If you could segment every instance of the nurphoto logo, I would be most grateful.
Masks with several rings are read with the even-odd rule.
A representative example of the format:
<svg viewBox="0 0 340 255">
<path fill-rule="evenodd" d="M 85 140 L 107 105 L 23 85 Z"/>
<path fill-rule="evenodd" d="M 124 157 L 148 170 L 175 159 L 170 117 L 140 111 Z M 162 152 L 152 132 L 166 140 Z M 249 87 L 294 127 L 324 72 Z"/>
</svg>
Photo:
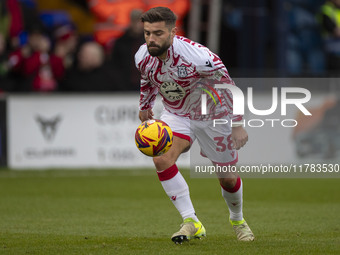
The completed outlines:
<svg viewBox="0 0 340 255">
<path fill-rule="evenodd" d="M 281 110 L 280 115 L 285 117 L 287 114 L 287 105 L 295 105 L 304 115 L 309 116 L 313 115 L 307 110 L 307 108 L 303 105 L 311 100 L 311 92 L 307 89 L 299 87 L 281 87 L 280 99 L 277 86 L 272 88 L 272 104 L 269 109 L 261 110 L 254 108 L 254 101 L 253 88 L 248 86 L 247 93 L 247 105 L 249 112 L 257 116 L 268 116 L 274 113 L 277 109 L 280 101 Z M 245 97 L 241 89 L 234 85 L 222 83 L 224 84 L 215 84 L 215 88 L 209 87 L 221 102 L 218 92 L 214 89 L 228 89 L 231 93 L 233 98 L 233 115 L 244 115 L 245 111 Z M 240 124 L 244 126 L 248 125 L 250 127 L 260 127 L 264 126 L 266 122 L 271 124 L 273 128 L 278 121 L 283 127 L 295 127 L 299 123 L 294 119 L 251 119 L 238 122 L 230 123 L 231 124 Z M 201 95 L 201 111 L 202 115 L 207 115 L 207 94 L 212 98 L 216 106 L 216 101 L 211 93 L 205 89 L 201 89 L 207 93 Z M 214 126 L 228 123 L 228 121 L 224 119 L 214 119 L 213 124 Z M 289 98 L 291 94 L 297 95 L 298 94 L 302 96 L 299 98 Z"/>
</svg>

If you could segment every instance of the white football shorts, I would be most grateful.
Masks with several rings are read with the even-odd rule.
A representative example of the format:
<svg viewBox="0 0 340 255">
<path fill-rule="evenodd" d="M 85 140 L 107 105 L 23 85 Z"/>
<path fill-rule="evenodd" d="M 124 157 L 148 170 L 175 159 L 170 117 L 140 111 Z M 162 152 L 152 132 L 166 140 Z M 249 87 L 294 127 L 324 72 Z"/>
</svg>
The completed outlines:
<svg viewBox="0 0 340 255">
<path fill-rule="evenodd" d="M 160 119 L 169 125 L 175 137 L 176 136 L 185 139 L 192 143 L 196 140 L 196 138 L 201 150 L 201 155 L 208 158 L 214 163 L 222 166 L 236 164 L 238 160 L 238 155 L 237 150 L 233 149 L 232 146 L 230 119 L 228 116 L 221 117 L 229 124 L 219 124 L 214 126 L 213 120 L 207 120 L 203 121 L 195 120 L 191 120 L 187 117 L 178 116 L 163 109 Z"/>
</svg>

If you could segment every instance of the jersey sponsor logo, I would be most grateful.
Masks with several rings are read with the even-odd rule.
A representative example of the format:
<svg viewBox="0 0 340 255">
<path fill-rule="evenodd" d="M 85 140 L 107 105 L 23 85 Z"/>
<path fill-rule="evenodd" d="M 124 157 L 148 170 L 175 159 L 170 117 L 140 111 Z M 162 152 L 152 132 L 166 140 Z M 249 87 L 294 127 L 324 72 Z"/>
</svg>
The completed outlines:
<svg viewBox="0 0 340 255">
<path fill-rule="evenodd" d="M 181 78 L 186 78 L 188 75 L 187 71 L 187 67 L 183 65 L 179 65 L 181 66 L 177 66 L 178 70 L 178 77 Z"/>
<path fill-rule="evenodd" d="M 176 201 L 177 196 L 173 196 L 172 195 L 171 200 Z"/>
<path fill-rule="evenodd" d="M 182 99 L 185 95 L 185 91 L 181 86 L 174 82 L 164 82 L 160 87 L 160 91 L 163 96 L 168 100 L 172 102 Z"/>
</svg>

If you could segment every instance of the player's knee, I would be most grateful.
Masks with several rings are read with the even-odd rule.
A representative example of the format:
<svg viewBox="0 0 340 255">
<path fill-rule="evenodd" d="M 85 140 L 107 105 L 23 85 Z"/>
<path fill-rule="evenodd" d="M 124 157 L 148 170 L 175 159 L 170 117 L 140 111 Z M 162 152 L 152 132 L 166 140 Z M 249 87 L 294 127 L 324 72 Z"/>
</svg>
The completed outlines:
<svg viewBox="0 0 340 255">
<path fill-rule="evenodd" d="M 172 158 L 166 155 L 168 154 L 164 154 L 164 155 L 152 158 L 157 170 L 159 171 L 164 170 L 168 168 L 174 164 L 175 162 L 171 159 Z"/>
<path fill-rule="evenodd" d="M 237 181 L 237 177 L 230 177 L 228 178 L 221 178 L 219 179 L 220 183 L 220 185 L 224 187 L 224 188 L 231 189 L 235 186 Z"/>
</svg>

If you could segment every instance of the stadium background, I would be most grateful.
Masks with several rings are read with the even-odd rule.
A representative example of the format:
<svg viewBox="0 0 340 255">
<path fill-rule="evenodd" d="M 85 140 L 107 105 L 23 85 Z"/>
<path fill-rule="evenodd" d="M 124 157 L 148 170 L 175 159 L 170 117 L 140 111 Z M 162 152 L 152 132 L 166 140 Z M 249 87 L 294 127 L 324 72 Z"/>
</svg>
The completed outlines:
<svg viewBox="0 0 340 255">
<path fill-rule="evenodd" d="M 189 168 L 191 154 L 185 154 L 179 162 L 189 183 L 193 200 L 208 229 L 208 239 L 188 246 L 174 247 L 169 241 L 169 235 L 178 228 L 179 219 L 161 188 L 153 171 L 151 160 L 137 151 L 132 136 L 138 124 L 138 85 L 126 82 L 126 77 L 133 77 L 136 70 L 121 70 L 118 66 L 125 66 L 122 55 L 114 55 L 115 41 L 101 46 L 105 55 L 103 79 L 84 85 L 80 82 L 71 87 L 62 82 L 50 90 L 36 89 L 30 84 L 34 77 L 14 72 L 0 78 L 0 202 L 0 254 L 223 254 L 227 246 L 229 254 L 340 254 L 339 210 L 339 178 L 331 179 L 326 174 L 320 180 L 311 175 L 300 178 L 245 178 L 245 212 L 257 238 L 255 244 L 237 244 L 226 218 L 226 208 L 214 179 L 192 178 Z M 186 35 L 208 46 L 220 55 L 231 75 L 245 94 L 249 86 L 255 87 L 255 106 L 265 109 L 270 106 L 272 87 L 304 87 L 311 91 L 312 99 L 307 106 L 315 118 L 310 122 L 301 118 L 295 108 L 290 108 L 287 117 L 298 119 L 302 127 L 294 129 L 248 129 L 251 139 L 248 145 L 240 154 L 241 164 L 257 164 L 261 163 L 284 164 L 323 163 L 338 164 L 340 156 L 339 104 L 337 100 L 340 90 L 337 72 L 328 69 L 317 14 L 324 0 L 224 0 L 193 0 L 183 20 Z M 64 71 L 67 75 L 76 68 L 79 49 L 85 43 L 95 40 L 96 17 L 87 1 L 75 0 L 45 1 L 39 0 L 5 0 L 0 3 L 17 3 L 23 14 L 22 27 L 14 34 L 7 33 L 6 56 L 24 48 L 32 31 L 39 31 L 50 40 L 52 46 L 49 53 L 53 53 L 57 40 L 54 30 L 65 26 L 72 29 L 65 36 L 77 34 L 78 46 L 72 54 L 73 64 Z M 132 46 L 126 54 L 128 62 L 133 63 Z M 161 107 L 158 99 L 156 117 L 160 115 Z M 168 4 L 177 1 L 148 1 Z M 278 111 L 270 118 L 279 118 Z M 106 76 L 109 71 L 115 74 Z"/>
<path fill-rule="evenodd" d="M 128 137 L 133 134 L 133 127 L 138 125 L 137 111 L 138 91 L 138 73 L 133 64 L 133 54 L 140 44 L 141 34 L 135 35 L 121 41 L 116 38 L 100 46 L 105 52 L 105 59 L 99 67 L 79 72 L 79 52 L 82 46 L 90 41 L 96 41 L 101 28 L 98 16 L 103 7 L 121 10 L 125 14 L 124 25 L 129 30 L 133 25 L 133 16 L 129 13 L 134 9 L 127 4 L 131 1 L 62 1 L 6 0 L 8 6 L 18 6 L 8 8 L 7 16 L 12 15 L 17 24 L 10 25 L 7 34 L 3 32 L 7 41 L 4 59 L 6 51 L 9 62 L 27 47 L 32 47 L 31 54 L 35 55 L 35 48 L 30 43 L 30 38 L 35 32 L 51 40 L 50 59 L 55 54 L 59 43 L 75 37 L 77 46 L 62 61 L 72 63 L 64 66 L 64 78 L 55 78 L 55 85 L 51 88 L 35 87 L 34 82 L 44 64 L 38 65 L 36 73 L 30 74 L 25 73 L 25 60 L 21 71 L 15 65 L 11 70 L 1 76 L 1 137 L 0 164 L 14 168 L 37 167 L 58 167 L 58 163 L 64 167 L 88 167 L 132 166 L 138 162 L 143 162 Z M 304 87 L 312 92 L 312 99 L 309 106 L 324 112 L 316 117 L 313 124 L 305 127 L 308 132 L 295 139 L 297 130 L 282 130 L 278 128 L 268 131 L 261 129 L 262 134 L 271 134 L 283 147 L 271 153 L 279 155 L 281 151 L 289 152 L 291 156 L 274 159 L 274 155 L 266 160 L 271 163 L 290 163 L 302 156 L 311 158 L 318 154 L 318 158 L 331 159 L 338 158 L 339 144 L 336 113 L 339 105 L 333 102 L 339 92 L 337 73 L 328 69 L 326 63 L 326 53 L 323 49 L 322 40 L 322 29 L 318 17 L 323 1 L 294 0 L 270 1 L 259 0 L 255 1 L 197 1 L 135 1 L 138 8 L 146 8 L 158 2 L 175 8 L 184 8 L 180 15 L 187 36 L 206 45 L 220 55 L 231 75 L 246 95 L 248 87 L 254 87 L 255 97 L 264 96 L 253 101 L 263 103 L 263 107 L 268 107 L 271 102 L 272 87 Z M 74 141 L 72 147 L 84 148 L 94 147 L 84 154 L 74 151 L 70 155 L 61 149 L 67 147 L 70 154 L 70 144 L 62 143 L 70 140 L 78 121 L 83 123 L 76 128 L 82 131 L 84 137 Z M 329 128 L 335 139 L 325 138 L 328 142 L 312 143 L 300 137 L 319 136 Z M 247 165 L 255 162 L 259 155 L 255 154 L 257 141 L 249 145 L 244 158 Z M 84 112 L 86 97 L 91 93 L 93 106 Z M 62 100 L 72 102 L 68 108 L 61 110 Z M 272 149 L 269 145 L 263 146 L 265 156 L 269 154 Z M 53 125 L 44 126 L 43 122 L 51 122 L 59 116 L 58 121 Z M 298 151 L 305 140 L 308 148 L 304 152 Z M 292 119 L 297 114 L 296 109 L 289 109 Z M 91 139 L 93 146 L 84 146 L 86 139 Z M 28 66 L 32 64 L 31 59 L 23 54 Z M 122 96 L 126 98 L 125 102 L 119 103 Z M 89 161 L 90 157 L 96 155 L 96 160 Z M 23 133 L 22 126 L 26 126 L 27 130 Z M 121 47 L 125 43 L 132 47 Z M 91 122 L 92 129 L 85 122 Z M 104 92 L 106 102 L 102 102 Z M 115 23 L 115 19 L 111 19 L 111 23 Z M 115 51 L 122 51 L 120 55 Z M 297 128 L 299 132 L 304 128 Z M 259 137 L 261 133 L 253 135 Z M 134 47 L 131 41 L 136 42 Z M 159 105 L 158 116 L 161 110 Z"/>
</svg>

